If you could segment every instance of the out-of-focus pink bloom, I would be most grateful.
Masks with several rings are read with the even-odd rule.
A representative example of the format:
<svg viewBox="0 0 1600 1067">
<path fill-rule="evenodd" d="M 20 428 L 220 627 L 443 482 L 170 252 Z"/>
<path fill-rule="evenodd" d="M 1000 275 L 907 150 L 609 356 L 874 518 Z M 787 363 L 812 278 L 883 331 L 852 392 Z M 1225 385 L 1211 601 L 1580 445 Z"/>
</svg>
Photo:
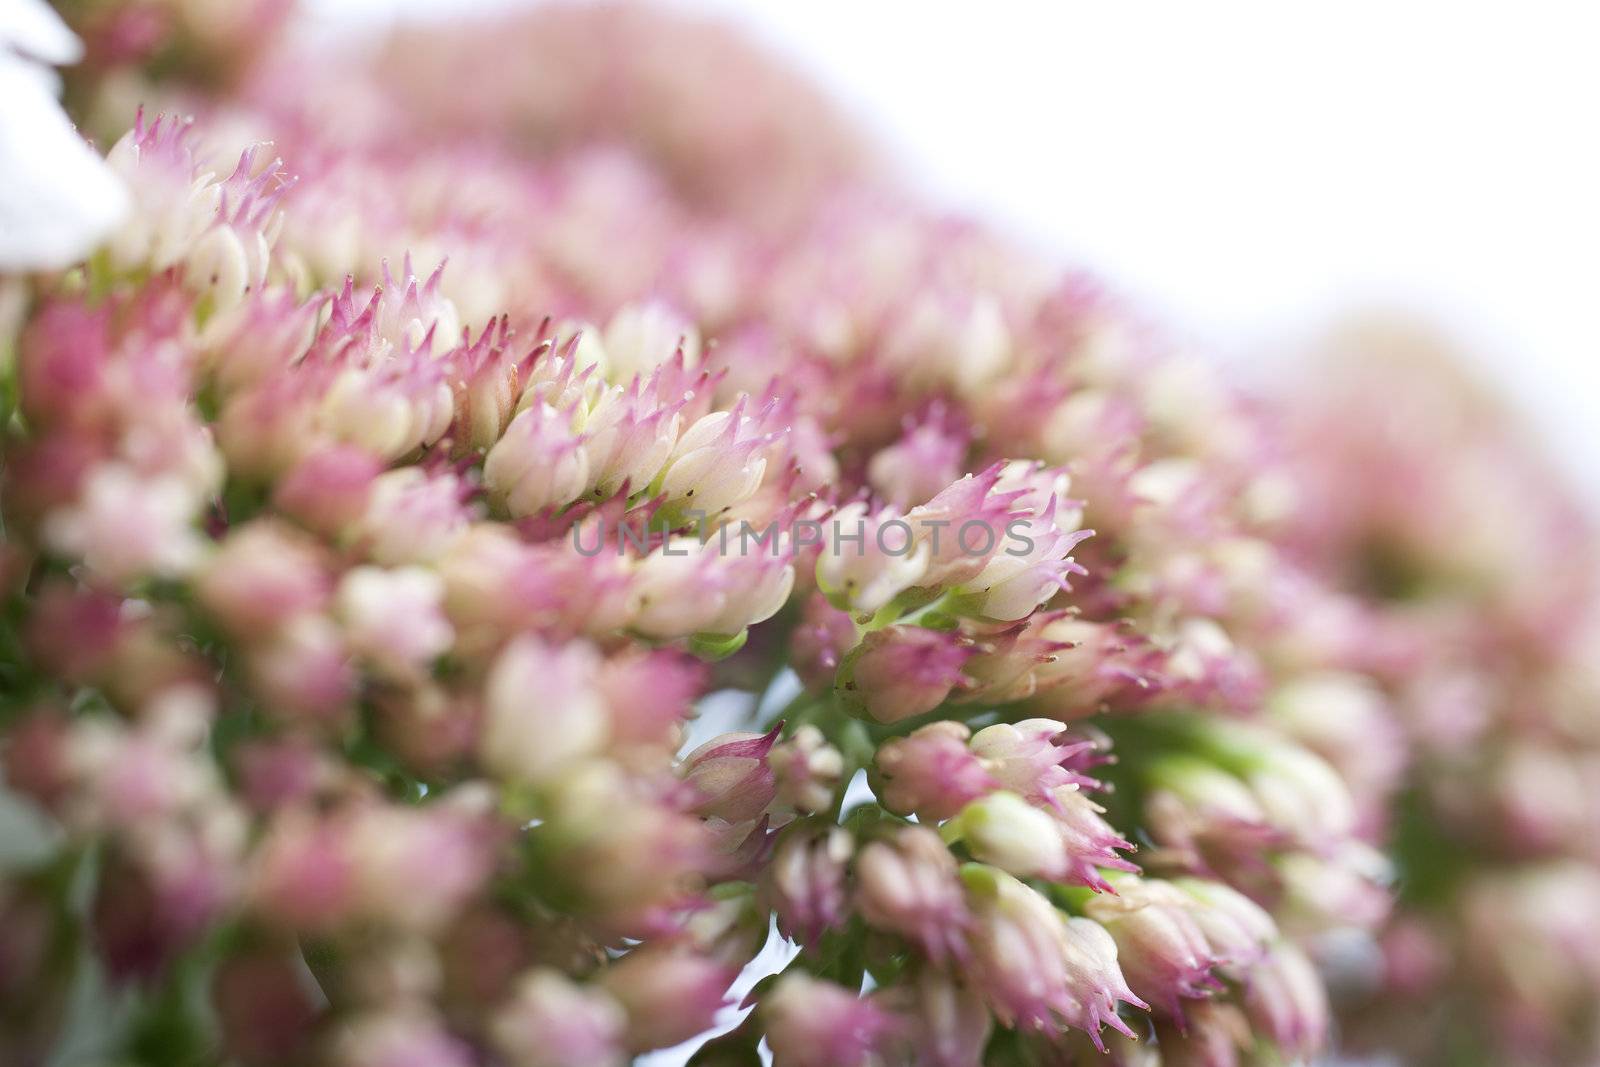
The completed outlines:
<svg viewBox="0 0 1600 1067">
<path fill-rule="evenodd" d="M 298 616 L 317 613 L 328 604 L 331 582 L 324 562 L 314 543 L 270 522 L 254 522 L 230 532 L 196 578 L 196 595 L 201 604 L 232 634 L 243 641 L 268 636 Z"/>
<path fill-rule="evenodd" d="M 308 452 L 278 483 L 274 493 L 274 503 L 285 513 L 323 536 L 340 539 L 366 511 L 369 491 L 384 467 L 377 458 L 353 446 L 334 445 Z"/>
<path fill-rule="evenodd" d="M 693 702 L 703 689 L 706 671 L 704 665 L 691 657 L 667 650 L 608 657 L 601 669 L 598 684 L 609 708 L 613 739 L 618 743 L 658 744 L 676 748 L 679 730 L 692 711 Z"/>
<path fill-rule="evenodd" d="M 578 913 L 603 930 L 635 937 L 677 929 L 677 918 L 705 877 L 703 873 L 721 860 L 705 822 L 686 810 L 685 790 L 674 777 L 663 780 L 629 774 L 615 763 L 593 760 L 570 767 L 551 785 L 546 821 L 533 832 L 536 840 L 560 843 L 551 863 L 552 878 L 573 895 Z"/>
<path fill-rule="evenodd" d="M 1250 1022 L 1236 1005 L 1211 1001 L 1197 1001 L 1186 1006 L 1183 1019 L 1179 1021 L 1156 1020 L 1156 1035 L 1161 1064 L 1165 1067 L 1236 1067 L 1244 1062 L 1252 1041 Z"/>
<path fill-rule="evenodd" d="M 48 516 L 44 528 L 45 539 L 55 550 L 81 558 L 91 571 L 107 582 L 118 586 L 144 576 L 174 577 L 187 573 L 201 560 L 203 546 L 194 524 L 201 503 L 187 485 L 172 477 L 143 478 L 122 464 L 105 464 L 90 472 L 77 505 Z"/>
<path fill-rule="evenodd" d="M 404 467 L 381 474 L 371 482 L 369 499 L 358 525 L 357 542 L 374 562 L 390 566 L 412 563 L 430 564 L 444 555 L 468 527 L 469 514 L 464 504 L 468 489 L 456 475 L 446 472 L 431 475 L 417 467 Z"/>
<path fill-rule="evenodd" d="M 27 651 L 49 670 L 74 683 L 83 684 L 100 677 L 110 664 L 121 639 L 125 637 L 129 622 L 125 615 L 125 601 L 115 595 L 91 589 L 81 589 L 64 582 L 44 582 L 38 589 L 33 611 L 23 636 Z"/>
<path fill-rule="evenodd" d="M 389 569 L 361 565 L 345 572 L 337 591 L 337 611 L 351 649 L 381 673 L 402 680 L 419 678 L 435 658 L 449 649 L 455 634 L 442 613 L 443 581 L 435 572 L 414 566 Z"/>
<path fill-rule="evenodd" d="M 471 1052 L 466 1043 L 449 1033 L 437 1020 L 414 1008 L 399 1006 L 357 1015 L 333 1037 L 332 1057 L 338 1067 L 468 1067 L 473 1062 Z"/>
<path fill-rule="evenodd" d="M 950 432 L 935 413 L 921 423 L 908 423 L 904 435 L 897 443 L 878 452 L 869 463 L 867 474 L 869 483 L 889 503 L 902 511 L 926 502 L 961 476 L 968 443 L 965 436 Z"/>
<path fill-rule="evenodd" d="M 836 984 L 793 971 L 784 975 L 762 1001 L 761 1019 L 775 1067 L 868 1067 L 896 1028 L 896 1020 L 877 1005 Z"/>
<path fill-rule="evenodd" d="M 1494 996 L 1493 1009 L 1505 1042 L 1522 1042 L 1536 1054 L 1551 1057 L 1560 1049 L 1572 1020 L 1584 1017 L 1593 1006 L 1600 979 L 1600 874 L 1580 861 L 1562 860 L 1517 868 L 1481 878 L 1469 888 L 1461 902 L 1463 958 L 1474 980 L 1485 984 Z"/>
<path fill-rule="evenodd" d="M 1301 951 L 1287 942 L 1280 941 L 1271 947 L 1263 960 L 1251 969 L 1246 980 L 1244 1000 L 1246 1011 L 1257 1032 L 1275 1043 L 1283 1054 L 1292 1057 L 1304 1057 L 1323 1046 L 1329 1022 L 1329 1009 L 1326 992 L 1312 964 Z"/>
<path fill-rule="evenodd" d="M 485 719 L 479 742 L 479 760 L 494 772 L 510 780 L 540 783 L 560 773 L 575 760 L 596 752 L 609 735 L 609 714 L 598 680 L 600 661 L 593 649 L 580 643 L 555 648 L 531 637 L 521 637 L 506 647 L 495 662 L 486 685 Z"/>
<path fill-rule="evenodd" d="M 970 987 L 959 984 L 955 978 L 932 968 L 922 968 L 911 983 L 900 983 L 881 994 L 885 1006 L 893 1004 L 902 1012 L 898 1034 L 910 1047 L 916 1063 L 936 1067 L 978 1067 L 993 1029 L 993 1018 L 983 1000 Z"/>
<path fill-rule="evenodd" d="M 727 963 L 670 947 L 635 949 L 604 973 L 601 983 L 627 1014 L 626 1045 L 633 1052 L 669 1047 L 710 1029 L 717 1011 L 727 1002 L 728 990 L 738 971 Z"/>
<path fill-rule="evenodd" d="M 330 777 L 331 766 L 317 749 L 302 739 L 243 743 L 236 751 L 234 762 L 244 800 L 259 812 L 270 812 L 308 798 Z"/>
<path fill-rule="evenodd" d="M 629 305 L 619 310 L 607 324 L 603 333 L 604 364 L 612 381 L 626 381 L 635 376 L 645 376 L 679 352 L 686 367 L 694 367 L 700 356 L 700 338 L 694 326 L 671 308 L 659 302 Z"/>
<path fill-rule="evenodd" d="M 856 626 L 848 613 L 833 607 L 821 593 L 814 593 L 806 599 L 802 612 L 802 617 L 791 638 L 791 665 L 807 685 L 814 688 L 828 688 L 834 684 L 835 672 L 847 653 L 857 642 Z"/>
<path fill-rule="evenodd" d="M 492 798 L 486 789 L 467 785 L 425 805 L 407 808 L 375 804 L 360 808 L 348 825 L 343 846 L 352 868 L 357 905 L 364 914 L 406 929 L 433 931 L 443 926 L 482 885 L 493 864 L 494 830 L 487 807 Z"/>
<path fill-rule="evenodd" d="M 624 1046 L 627 1024 L 626 1014 L 615 998 L 600 988 L 579 986 L 557 971 L 540 969 L 529 973 L 520 980 L 512 998 L 494 1012 L 489 1032 L 498 1051 L 517 1067 L 605 1067 L 625 1063 Z"/>
<path fill-rule="evenodd" d="M 871 842 L 861 849 L 855 860 L 855 873 L 858 884 L 857 907 L 868 924 L 899 934 L 918 946 L 933 963 L 941 965 L 966 958 L 965 936 L 971 923 L 955 859 L 934 830 L 913 825 L 897 831 L 892 840 Z"/>
<path fill-rule="evenodd" d="M 1359 676 L 1331 674 L 1307 675 L 1277 690 L 1268 700 L 1268 712 L 1296 739 L 1332 765 L 1347 784 L 1358 811 L 1358 829 L 1374 830 L 1382 823 L 1383 807 L 1404 769 L 1407 756 L 1404 738 L 1382 696 L 1369 681 Z"/>
<path fill-rule="evenodd" d="M 292 719 L 332 722 L 346 711 L 358 682 L 350 650 L 336 624 L 322 615 L 301 615 L 295 619 L 271 640 L 252 649 L 248 665 L 250 679 L 269 709 Z"/>
<path fill-rule="evenodd" d="M 288 951 L 263 948 L 233 953 L 219 963 L 211 979 L 211 992 L 226 1049 L 246 1064 L 268 1064 L 308 1054 L 317 1012 L 316 1004 L 297 969 L 296 962 Z"/>
<path fill-rule="evenodd" d="M 847 915 L 846 867 L 854 850 L 853 841 L 847 832 L 837 827 L 816 831 L 802 825 L 785 832 L 774 851 L 761 889 L 776 916 L 779 932 L 805 945 L 814 947 L 824 933 L 842 924 Z"/>
</svg>

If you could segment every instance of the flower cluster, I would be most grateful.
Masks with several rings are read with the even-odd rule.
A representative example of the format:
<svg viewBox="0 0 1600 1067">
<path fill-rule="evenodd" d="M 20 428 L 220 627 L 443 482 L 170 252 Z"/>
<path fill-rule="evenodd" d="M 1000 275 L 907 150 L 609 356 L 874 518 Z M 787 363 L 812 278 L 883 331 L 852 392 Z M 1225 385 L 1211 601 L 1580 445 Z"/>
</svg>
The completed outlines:
<svg viewBox="0 0 1600 1067">
<path fill-rule="evenodd" d="M 1402 1048 L 1425 1030 L 1389 1031 L 1371 1001 L 1449 992 L 1526 1059 L 1575 1064 L 1594 1041 L 1597 826 L 1590 590 L 1572 580 L 1591 532 L 1516 446 L 1441 402 L 1433 419 L 1367 432 L 1336 393 L 1249 404 L 1089 281 L 1042 265 L 985 229 L 917 205 L 810 89 L 718 28 L 629 7 L 556 6 L 492 26 L 398 36 L 376 57 L 271 51 L 197 99 L 158 82 L 109 156 L 135 204 L 122 229 L 71 271 L 0 280 L 23 312 L 0 323 L 5 415 L 0 580 L 0 737 L 5 783 L 45 828 L 32 857 L 0 876 L 0 1046 L 39 1060 L 78 1024 L 68 994 L 95 960 L 130 1006 L 112 1041 L 138 1063 L 206 1056 L 252 1064 L 598 1067 L 698 1040 L 697 1062 L 843 1067 L 1101 1062 L 1219 1066 L 1310 1061 L 1326 1048 L 1336 1008 L 1361 1014 L 1351 1038 Z M 92 95 L 102 122 L 122 90 L 109 78 Z M 1526 965 L 1579 945 L 1581 966 Z M 705 729 L 737 703 L 745 729 Z"/>
</svg>

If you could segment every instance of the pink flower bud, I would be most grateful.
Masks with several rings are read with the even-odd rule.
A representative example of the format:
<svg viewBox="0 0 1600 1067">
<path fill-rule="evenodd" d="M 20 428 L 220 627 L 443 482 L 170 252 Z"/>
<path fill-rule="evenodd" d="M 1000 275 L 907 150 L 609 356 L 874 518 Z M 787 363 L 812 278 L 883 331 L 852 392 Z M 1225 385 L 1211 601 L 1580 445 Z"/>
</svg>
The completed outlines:
<svg viewBox="0 0 1600 1067">
<path fill-rule="evenodd" d="M 203 502 L 199 495 L 178 478 L 166 475 L 146 478 L 121 463 L 105 463 L 89 471 L 76 504 L 48 515 L 42 529 L 44 541 L 54 550 L 80 558 L 93 573 L 108 584 L 121 585 L 143 576 L 178 577 L 192 570 L 202 557 L 202 543 L 194 524 Z"/>
<path fill-rule="evenodd" d="M 1110 888 L 1099 868 L 1136 872 L 1137 868 L 1113 850 L 1131 850 L 1134 846 L 1116 834 L 1100 816 L 1102 811 L 1072 785 L 1057 788 L 1048 807 L 1034 807 L 1013 792 L 993 792 L 968 804 L 948 826 L 948 832 L 963 839 L 978 858 L 1023 878 L 1040 877 L 1104 891 Z"/>
<path fill-rule="evenodd" d="M 1037 692 L 1034 704 L 1061 718 L 1075 718 L 1092 713 L 1105 706 L 1126 707 L 1142 704 L 1158 692 L 1162 679 L 1157 668 L 1162 655 L 1129 626 L 1085 621 L 1069 614 L 1050 618 L 1037 632 L 1038 640 L 1048 646 L 1046 660 L 1030 668 Z"/>
<path fill-rule="evenodd" d="M 212 994 L 226 1050 L 246 1064 L 274 1064 L 307 1056 L 318 1008 L 301 975 L 297 958 L 288 951 L 263 948 L 236 953 L 219 962 L 212 978 Z"/>
<path fill-rule="evenodd" d="M 1143 999 L 1178 1019 L 1183 1017 L 1181 998 L 1204 998 L 1221 987 L 1211 970 L 1219 962 L 1193 913 L 1198 909 L 1195 900 L 1170 883 L 1118 877 L 1112 884 L 1117 892 L 1090 899 L 1084 906 L 1085 913 L 1108 929 L 1118 946 L 1118 958 L 1133 990 Z"/>
<path fill-rule="evenodd" d="M 589 459 L 589 494 L 602 499 L 619 491 L 624 484 L 636 491 L 652 484 L 671 458 L 677 443 L 681 424 L 680 405 L 658 406 L 641 383 L 636 380 L 628 387 L 613 386 L 606 389 L 588 410 L 582 421 L 582 429 L 586 439 L 585 450 Z"/>
<path fill-rule="evenodd" d="M 968 444 L 966 437 L 948 431 L 936 415 L 919 424 L 909 423 L 905 433 L 897 443 L 876 453 L 868 465 L 867 478 L 872 487 L 889 503 L 902 510 L 927 502 L 952 482 L 961 477 Z"/>
<path fill-rule="evenodd" d="M 1271 915 L 1257 903 L 1235 889 L 1221 882 L 1198 878 L 1175 879 L 1172 883 L 1198 904 L 1190 913 L 1210 947 L 1212 955 L 1228 973 L 1235 975 L 1261 958 L 1268 946 L 1278 939 L 1278 927 Z"/>
<path fill-rule="evenodd" d="M 1292 1058 L 1309 1058 L 1321 1051 L 1326 1041 L 1329 1009 L 1323 985 L 1312 964 L 1300 950 L 1287 942 L 1280 941 L 1270 949 L 1264 960 L 1251 969 L 1245 985 L 1245 1008 L 1257 1033 L 1276 1044 L 1283 1054 Z"/>
<path fill-rule="evenodd" d="M 881 779 L 874 788 L 886 807 L 900 814 L 916 814 L 921 820 L 937 822 L 952 818 L 971 801 L 999 786 L 966 744 L 971 731 L 958 722 L 946 720 L 924 725 L 907 736 L 883 743 L 876 756 L 876 766 Z"/>
<path fill-rule="evenodd" d="M 684 778 L 699 799 L 694 812 L 703 816 L 720 818 L 732 824 L 757 819 L 776 798 L 776 776 L 767 759 L 781 730 L 781 725 L 764 734 L 744 733 L 722 734 L 701 745 L 684 758 Z"/>
<path fill-rule="evenodd" d="M 732 635 L 775 614 L 787 600 L 794 583 L 794 571 L 784 555 L 722 553 L 715 539 L 702 543 L 691 537 L 674 537 L 640 561 L 631 580 L 632 628 L 645 635 L 668 639 L 700 634 Z"/>
<path fill-rule="evenodd" d="M 252 684 L 269 708 L 289 718 L 328 722 L 336 719 L 347 709 L 358 681 L 349 650 L 337 626 L 321 615 L 303 615 L 294 619 L 274 639 L 251 650 L 248 668 Z"/>
<path fill-rule="evenodd" d="M 797 972 L 786 973 L 761 1001 L 761 1019 L 775 1067 L 866 1067 L 878 1061 L 877 1054 L 896 1028 L 895 1020 L 875 1004 L 838 985 Z"/>
<path fill-rule="evenodd" d="M 331 445 L 308 453 L 278 482 L 273 501 L 280 510 L 323 536 L 341 540 L 365 511 L 373 482 L 383 470 L 383 464 L 376 457 L 353 446 Z"/>
<path fill-rule="evenodd" d="M 550 508 L 560 508 L 581 498 L 589 484 L 590 467 L 583 437 L 572 430 L 573 411 L 559 411 L 541 402 L 524 410 L 513 419 L 504 436 L 490 450 L 484 464 L 484 482 L 514 517 L 530 516 Z"/>
<path fill-rule="evenodd" d="M 441 262 L 424 282 L 414 273 L 411 254 L 406 253 L 399 279 L 391 275 L 388 260 L 382 264 L 382 285 L 373 296 L 377 306 L 373 327 L 375 334 L 397 349 L 424 349 L 430 356 L 443 347 L 454 345 L 462 336 L 461 324 L 454 305 L 440 288 L 445 266 Z"/>
<path fill-rule="evenodd" d="M 933 968 L 922 968 L 911 983 L 902 982 L 883 991 L 885 1004 L 893 1003 L 900 1014 L 900 1034 L 912 1047 L 915 1063 L 929 1067 L 979 1067 L 994 1025 L 989 1009 L 973 989 L 957 983 L 956 978 Z"/>
<path fill-rule="evenodd" d="M 769 442 L 762 430 L 762 415 L 746 415 L 747 397 L 742 397 L 731 410 L 710 412 L 686 428 L 678 439 L 660 480 L 661 492 L 681 506 L 714 516 L 749 498 L 760 485 L 768 466 L 763 451 Z"/>
<path fill-rule="evenodd" d="M 658 302 L 625 305 L 606 324 L 603 337 L 603 346 L 608 372 L 613 381 L 625 381 L 637 375 L 643 376 L 681 352 L 685 367 L 693 367 L 700 360 L 700 335 L 693 325 L 668 306 Z"/>
<path fill-rule="evenodd" d="M 345 572 L 337 592 L 337 610 L 351 649 L 381 674 L 401 681 L 421 678 L 434 660 L 450 648 L 455 633 L 440 609 L 445 586 L 437 573 L 416 566 L 387 569 L 360 565 Z"/>
<path fill-rule="evenodd" d="M 492 666 L 485 688 L 485 716 L 478 749 L 481 762 L 497 775 L 510 780 L 542 784 L 566 768 L 571 762 L 598 751 L 610 733 L 607 705 L 598 687 L 599 658 L 591 647 L 581 642 L 553 648 L 532 637 L 520 637 L 507 646 Z"/>
<path fill-rule="evenodd" d="M 266 286 L 257 289 L 232 311 L 214 313 L 204 326 L 201 337 L 205 350 L 201 357 L 218 390 L 225 394 L 254 386 L 276 374 L 285 373 L 306 353 L 317 331 L 317 318 L 327 300 L 317 296 L 302 302 L 291 287 Z"/>
<path fill-rule="evenodd" d="M 348 361 L 335 369 L 317 400 L 314 423 L 327 437 L 356 446 L 388 460 L 394 460 L 439 441 L 452 422 L 454 400 L 449 384 L 443 379 L 443 367 L 422 351 L 402 350 L 370 363 Z"/>
<path fill-rule="evenodd" d="M 235 637 L 248 640 L 269 635 L 299 615 L 318 612 L 327 604 L 331 582 L 315 545 L 292 530 L 263 520 L 232 530 L 196 578 L 196 598 Z"/>
<path fill-rule="evenodd" d="M 814 593 L 806 599 L 802 612 L 802 617 L 791 638 L 790 664 L 809 688 L 824 689 L 833 687 L 837 669 L 847 653 L 857 642 L 857 629 L 849 614 L 834 608 L 821 593 Z"/>
<path fill-rule="evenodd" d="M 957 633 L 934 630 L 917 626 L 893 626 L 869 632 L 847 662 L 843 691 L 849 703 L 859 702 L 871 718 L 886 725 L 922 715 L 936 709 L 955 689 L 968 683 L 961 669 L 971 654 L 970 642 Z"/>
<path fill-rule="evenodd" d="M 840 508 L 822 524 L 822 542 L 816 570 L 818 586 L 836 606 L 870 617 L 905 590 L 924 582 L 929 556 L 928 548 L 914 539 L 918 528 L 891 507 L 870 513 L 867 504 L 857 501 Z"/>
<path fill-rule="evenodd" d="M 1008 524 L 1017 516 L 1010 504 L 1015 495 L 995 491 L 1004 465 L 996 463 L 978 475 L 967 474 L 944 488 L 926 503 L 912 509 L 906 516 L 921 545 L 926 549 L 926 571 L 921 583 L 931 586 L 949 587 L 972 581 L 1003 547 Z"/>
<path fill-rule="evenodd" d="M 373 562 L 393 566 L 409 563 L 430 564 L 442 557 L 467 530 L 469 515 L 463 504 L 468 489 L 456 475 L 448 473 L 429 474 L 419 467 L 402 467 L 379 475 L 372 483 L 369 499 L 358 525 L 358 542 Z"/>
<path fill-rule="evenodd" d="M 776 915 L 779 932 L 805 945 L 815 945 L 825 932 L 842 924 L 847 916 L 846 866 L 854 849 L 850 834 L 837 827 L 815 831 L 803 825 L 786 831 L 774 852 L 761 887 L 764 898 Z"/>
<path fill-rule="evenodd" d="M 857 905 L 864 920 L 877 928 L 897 933 L 918 946 L 931 962 L 940 965 L 966 958 L 965 937 L 970 921 L 955 859 L 936 832 L 923 826 L 912 826 L 899 830 L 891 841 L 874 841 L 863 848 L 856 858 L 855 871 L 858 884 Z"/>
<path fill-rule="evenodd" d="M 338 1031 L 333 1042 L 332 1059 L 336 1067 L 470 1067 L 474 1060 L 467 1045 L 444 1029 L 441 1023 L 414 1006 L 397 1005 L 357 1015 Z"/>
<path fill-rule="evenodd" d="M 1054 719 L 1029 719 L 1014 724 L 999 723 L 979 731 L 969 742 L 969 749 L 979 757 L 1000 786 L 1018 794 L 1036 804 L 1053 804 L 1059 786 L 1096 787 L 1100 784 L 1077 769 L 1096 751 L 1095 742 L 1069 739 L 1057 744 L 1066 732 L 1065 725 Z"/>
<path fill-rule="evenodd" d="M 1147 1007 L 1128 987 L 1117 962 L 1117 948 L 1109 933 L 1090 919 L 1067 918 L 1031 887 L 993 868 L 970 865 L 962 874 L 976 921 L 972 942 L 974 967 L 980 990 L 1002 1025 L 1054 1034 L 1062 1024 L 1084 1030 L 1103 1051 L 1100 1029 L 1105 1024 L 1132 1038 L 1132 1032 L 1117 1016 L 1118 1002 Z"/>
<path fill-rule="evenodd" d="M 1022 619 L 1050 600 L 1056 593 L 1069 588 L 1066 575 L 1085 572 L 1067 554 L 1079 543 L 1092 535 L 1092 531 L 1067 531 L 1058 522 L 1059 501 L 1052 497 L 1041 513 L 1015 513 L 1022 517 L 1008 519 L 1003 530 L 993 531 L 995 540 L 1005 540 L 1005 546 L 988 558 L 981 570 L 957 586 L 957 591 L 973 598 L 973 612 L 1002 622 Z"/>
<path fill-rule="evenodd" d="M 615 998 L 599 988 L 579 986 L 557 971 L 541 969 L 529 972 L 521 979 L 511 999 L 496 1009 L 489 1023 L 489 1034 L 495 1047 L 512 1067 L 618 1067 L 625 1062 L 624 1046 L 627 1017 Z"/>
<path fill-rule="evenodd" d="M 727 1001 L 728 989 L 737 974 L 736 968 L 722 962 L 669 947 L 641 947 L 632 951 L 603 971 L 599 984 L 616 999 L 627 1015 L 626 1046 L 635 1053 L 676 1045 L 710 1029 L 717 1013 Z"/>
<path fill-rule="evenodd" d="M 767 758 L 776 778 L 778 802 L 783 806 L 803 814 L 812 814 L 830 807 L 845 770 L 844 758 L 838 749 L 827 743 L 822 732 L 808 723 L 799 729 L 791 737 L 777 744 Z"/>
</svg>

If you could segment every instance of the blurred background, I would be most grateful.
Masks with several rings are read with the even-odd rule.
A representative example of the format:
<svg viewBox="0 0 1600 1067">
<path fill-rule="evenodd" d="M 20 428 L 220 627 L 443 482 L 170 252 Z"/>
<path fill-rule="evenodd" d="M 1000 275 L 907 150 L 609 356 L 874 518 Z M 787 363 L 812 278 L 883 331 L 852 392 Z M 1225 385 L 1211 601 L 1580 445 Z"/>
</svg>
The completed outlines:
<svg viewBox="0 0 1600 1067">
<path fill-rule="evenodd" d="M 1329 334 L 1354 316 L 1401 314 L 1477 369 L 1538 422 L 1558 463 L 1600 502 L 1600 312 L 1600 153 L 1593 136 L 1600 69 L 1593 61 L 1600 11 L 1588 4 L 1346 3 L 1316 7 L 1255 2 L 1113 4 L 1016 0 L 903 4 L 818 0 L 678 0 L 681 9 L 716 12 L 744 26 L 813 75 L 895 149 L 909 177 L 939 203 L 999 222 L 1035 246 L 1092 270 L 1146 309 L 1170 335 L 1265 375 L 1330 346 Z M 388 23 L 526 6 L 529 0 L 313 0 L 303 33 L 372 32 Z"/>
</svg>

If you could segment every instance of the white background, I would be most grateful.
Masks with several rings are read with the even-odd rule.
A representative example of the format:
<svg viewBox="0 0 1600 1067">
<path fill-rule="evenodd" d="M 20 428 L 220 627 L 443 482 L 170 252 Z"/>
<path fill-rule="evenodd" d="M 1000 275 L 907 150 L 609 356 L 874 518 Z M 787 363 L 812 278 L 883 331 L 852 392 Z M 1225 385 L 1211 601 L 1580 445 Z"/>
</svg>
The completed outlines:
<svg viewBox="0 0 1600 1067">
<path fill-rule="evenodd" d="M 1412 309 L 1445 331 L 1541 423 L 1558 459 L 1600 501 L 1600 237 L 1600 9 L 1585 3 L 1139 3 L 1003 0 L 919 3 L 858 0 L 681 0 L 684 8 L 725 12 L 815 74 L 896 148 L 908 172 L 942 202 L 981 213 L 1141 298 L 1174 332 L 1226 357 L 1269 369 L 1298 356 L 1308 340 L 1340 313 L 1372 307 Z M 513 0 L 317 0 L 311 5 L 323 28 L 420 14 L 445 19 L 468 8 L 516 6 Z"/>
</svg>

